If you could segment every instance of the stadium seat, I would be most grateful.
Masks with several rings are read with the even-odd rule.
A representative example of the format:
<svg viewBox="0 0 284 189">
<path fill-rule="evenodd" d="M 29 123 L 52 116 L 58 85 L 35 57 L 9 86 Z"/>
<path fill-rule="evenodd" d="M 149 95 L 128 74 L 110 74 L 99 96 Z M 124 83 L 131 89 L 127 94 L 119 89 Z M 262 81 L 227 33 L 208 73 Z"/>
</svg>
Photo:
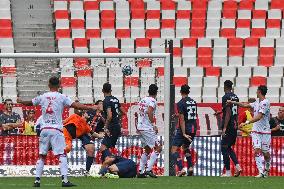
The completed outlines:
<svg viewBox="0 0 284 189">
<path fill-rule="evenodd" d="M 265 77 L 257 76 L 256 77 L 252 77 L 250 83 L 251 83 L 251 87 L 252 86 L 266 85 L 266 78 Z"/>
</svg>

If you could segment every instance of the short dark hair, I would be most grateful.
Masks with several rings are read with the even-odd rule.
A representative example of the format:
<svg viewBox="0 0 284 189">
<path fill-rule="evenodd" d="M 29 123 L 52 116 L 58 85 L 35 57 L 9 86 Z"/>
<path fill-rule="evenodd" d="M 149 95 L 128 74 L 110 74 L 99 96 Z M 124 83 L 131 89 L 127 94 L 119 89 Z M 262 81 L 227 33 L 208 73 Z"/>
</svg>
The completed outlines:
<svg viewBox="0 0 284 189">
<path fill-rule="evenodd" d="M 102 102 L 104 101 L 101 100 L 97 100 L 95 103 L 95 105 L 97 105 Z"/>
<path fill-rule="evenodd" d="M 33 113 L 35 113 L 35 110 L 32 109 L 27 111 L 28 114 Z"/>
<path fill-rule="evenodd" d="M 54 76 L 50 78 L 49 81 L 49 85 L 50 87 L 54 87 L 59 88 L 60 84 L 60 81 L 58 77 Z"/>
<path fill-rule="evenodd" d="M 149 87 L 148 91 L 149 95 L 157 95 L 158 89 L 158 88 L 156 84 L 151 84 Z"/>
<path fill-rule="evenodd" d="M 224 87 L 229 88 L 227 89 L 232 89 L 233 83 L 232 81 L 228 80 L 227 79 L 224 83 Z"/>
<path fill-rule="evenodd" d="M 5 99 L 4 104 L 7 104 L 7 102 L 13 102 L 12 99 Z"/>
<path fill-rule="evenodd" d="M 186 84 L 185 84 L 181 86 L 180 92 L 183 94 L 184 94 L 188 95 L 190 91 L 190 87 Z"/>
<path fill-rule="evenodd" d="M 103 88 L 104 89 L 102 89 L 104 93 L 110 93 L 111 91 L 111 84 L 109 83 L 104 83 Z"/>
<path fill-rule="evenodd" d="M 268 90 L 267 87 L 268 86 L 262 85 L 261 85 L 256 89 L 259 90 L 262 95 L 265 96 L 266 95 Z"/>
</svg>

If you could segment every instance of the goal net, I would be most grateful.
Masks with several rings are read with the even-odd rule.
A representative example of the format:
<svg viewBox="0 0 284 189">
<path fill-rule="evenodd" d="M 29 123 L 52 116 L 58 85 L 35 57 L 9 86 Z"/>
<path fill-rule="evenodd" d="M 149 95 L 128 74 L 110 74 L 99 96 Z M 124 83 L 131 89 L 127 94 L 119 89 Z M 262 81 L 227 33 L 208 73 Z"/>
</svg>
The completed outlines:
<svg viewBox="0 0 284 189">
<path fill-rule="evenodd" d="M 166 53 L 74 53 L 4 53 L 0 54 L 1 62 L 10 62 L 10 66 L 2 67 L 2 100 L 9 98 L 15 102 L 17 97 L 28 100 L 48 90 L 47 85 L 47 81 L 50 76 L 58 76 L 61 80 L 61 92 L 66 95 L 85 104 L 94 104 L 96 101 L 105 99 L 102 92 L 102 87 L 104 83 L 109 82 L 112 86 L 112 95 L 118 98 L 122 106 L 127 111 L 127 115 L 121 117 L 122 134 L 117 143 L 116 148 L 110 151 L 115 154 L 132 159 L 138 164 L 142 153 L 141 142 L 140 138 L 136 131 L 138 112 L 138 103 L 140 99 L 148 95 L 148 88 L 150 84 L 156 84 L 159 89 L 157 98 L 158 106 L 155 113 L 156 123 L 159 130 L 158 134 L 160 141 L 163 145 L 163 150 L 153 170 L 157 175 L 169 175 L 169 157 L 170 93 L 170 54 Z M 36 163 L 38 147 L 38 140 L 37 136 L 29 136 L 24 134 L 24 128 L 18 128 L 17 135 L 1 136 L 1 149 L 4 155 L 0 159 L 0 168 L 5 169 L 16 167 L 14 175 L 20 174 L 26 170 L 27 172 L 25 176 L 31 176 Z M 69 175 L 79 176 L 82 175 L 85 165 L 86 155 L 80 140 L 73 140 L 73 149 L 68 155 L 68 161 L 70 169 Z M 50 176 L 55 176 L 59 174 L 58 166 L 54 166 L 59 162 L 51 154 L 48 159 L 44 174 Z M 13 111 L 20 114 L 21 118 L 27 120 L 27 113 L 29 109 L 34 109 L 36 113 L 36 119 L 41 113 L 39 107 L 26 107 L 15 104 Z M 100 156 L 99 149 L 101 140 L 97 139 L 95 143 L 96 148 L 95 153 L 95 164 L 100 164 Z M 133 70 L 132 74 L 128 76 L 123 74 L 122 69 L 124 65 L 129 65 Z M 66 118 L 74 112 L 74 109 L 65 109 L 63 117 Z"/>
</svg>

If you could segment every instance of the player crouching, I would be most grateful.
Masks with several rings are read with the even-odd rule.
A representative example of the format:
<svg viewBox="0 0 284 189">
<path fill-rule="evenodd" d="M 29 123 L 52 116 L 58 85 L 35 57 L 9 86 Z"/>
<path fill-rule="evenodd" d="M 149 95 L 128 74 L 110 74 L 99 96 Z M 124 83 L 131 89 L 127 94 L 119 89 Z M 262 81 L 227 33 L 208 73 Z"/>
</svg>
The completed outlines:
<svg viewBox="0 0 284 189">
<path fill-rule="evenodd" d="M 141 136 L 141 139 L 144 150 L 143 154 L 141 155 L 138 178 L 144 178 L 147 176 L 149 176 L 153 178 L 157 178 L 157 176 L 152 172 L 152 168 L 156 161 L 163 147 L 159 144 L 157 135 L 158 131 L 157 127 L 154 124 L 154 115 L 157 105 L 156 99 L 158 88 L 155 84 L 151 84 L 148 91 L 149 95 L 149 96 L 142 99 L 139 103 L 139 109 L 138 122 L 137 129 Z M 145 172 L 144 173 L 145 165 L 147 164 L 147 167 Z M 148 156 L 150 156 L 149 160 L 147 163 L 148 158 Z"/>
<path fill-rule="evenodd" d="M 175 163 L 178 167 L 178 171 L 177 176 L 183 176 L 186 174 L 186 170 L 184 167 L 183 169 L 182 160 L 179 154 L 178 150 L 182 145 L 187 161 L 187 168 L 188 168 L 187 172 L 188 177 L 193 175 L 193 170 L 192 159 L 189 147 L 193 140 L 196 134 L 197 126 L 196 119 L 197 121 L 197 105 L 195 101 L 188 96 L 190 87 L 187 85 L 182 85 L 181 88 L 180 93 L 182 98 L 177 104 L 179 122 L 179 126 L 176 130 L 176 133 L 173 141 L 173 145 L 171 149 L 171 153 Z"/>
<path fill-rule="evenodd" d="M 108 178 L 132 178 L 136 177 L 137 172 L 136 167 L 136 163 L 130 159 L 124 158 L 120 156 L 115 156 L 111 155 L 106 157 L 104 163 L 103 161 L 102 167 L 99 173 L 100 176 Z"/>
</svg>

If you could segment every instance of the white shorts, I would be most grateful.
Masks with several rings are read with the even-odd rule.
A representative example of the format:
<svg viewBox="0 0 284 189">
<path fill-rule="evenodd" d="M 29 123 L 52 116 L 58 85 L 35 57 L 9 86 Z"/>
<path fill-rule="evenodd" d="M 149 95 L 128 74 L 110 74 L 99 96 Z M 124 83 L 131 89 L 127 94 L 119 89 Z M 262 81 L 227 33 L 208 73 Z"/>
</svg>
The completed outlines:
<svg viewBox="0 0 284 189">
<path fill-rule="evenodd" d="M 143 148 L 144 147 L 149 146 L 151 148 L 156 147 L 154 146 L 159 145 L 159 142 L 158 137 L 155 131 L 149 130 L 145 130 L 143 131 L 139 131 L 141 135 L 141 140 Z"/>
<path fill-rule="evenodd" d="M 57 130 L 51 129 L 43 129 L 40 134 L 39 143 L 39 154 L 44 155 L 46 155 L 50 149 L 51 148 L 52 148 L 53 154 L 56 155 L 64 154 L 66 145 L 65 140 L 63 133 Z"/>
<path fill-rule="evenodd" d="M 262 151 L 266 153 L 266 152 L 270 152 L 271 138 L 271 134 L 261 134 L 253 132 L 251 134 L 252 137 L 253 147 L 255 149 L 257 148 L 262 150 Z"/>
</svg>

